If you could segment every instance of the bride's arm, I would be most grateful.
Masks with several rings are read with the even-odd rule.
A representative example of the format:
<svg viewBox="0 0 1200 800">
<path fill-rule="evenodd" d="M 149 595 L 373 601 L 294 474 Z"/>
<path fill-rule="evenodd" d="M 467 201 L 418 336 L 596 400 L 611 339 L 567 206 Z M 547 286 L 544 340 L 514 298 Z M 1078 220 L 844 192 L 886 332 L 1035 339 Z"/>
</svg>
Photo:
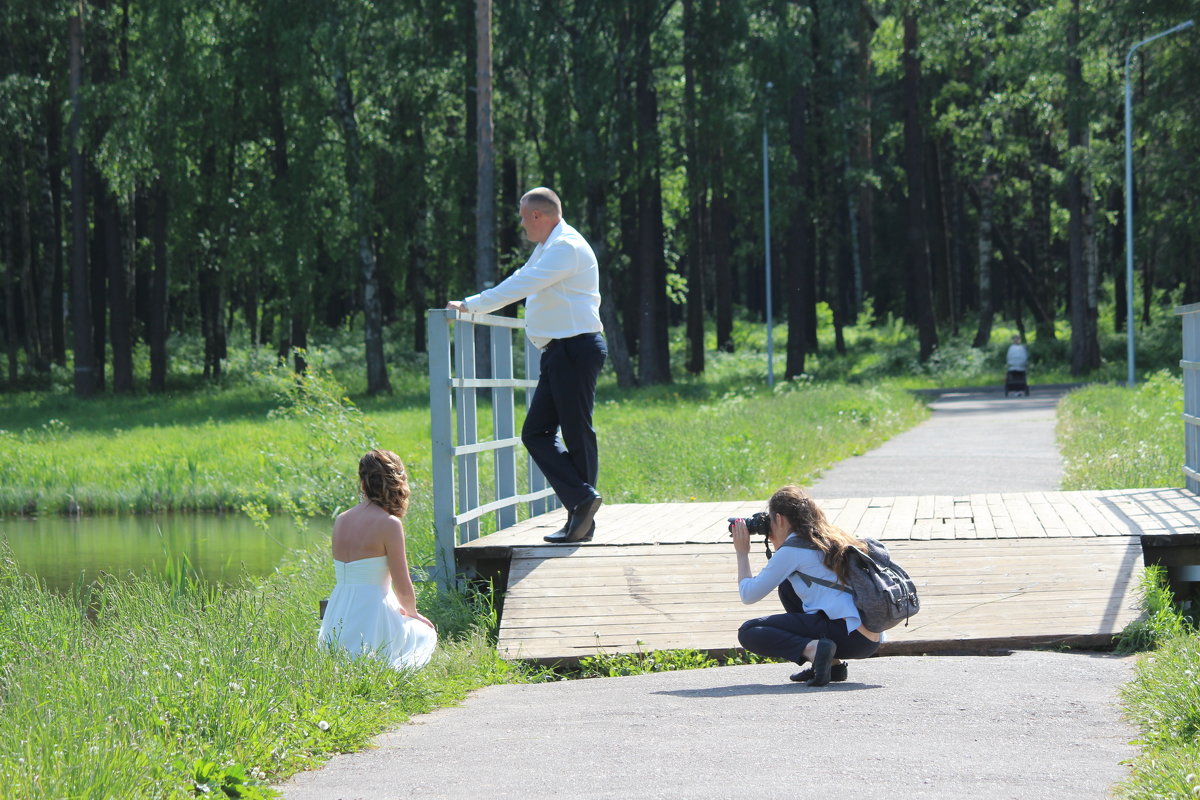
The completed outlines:
<svg viewBox="0 0 1200 800">
<path fill-rule="evenodd" d="M 397 518 L 391 518 L 386 522 L 387 528 L 384 538 L 385 551 L 387 556 L 393 591 L 406 615 L 422 621 L 433 627 L 432 623 L 417 611 L 415 593 L 408 565 L 405 548 L 405 538 L 402 522 Z"/>
</svg>

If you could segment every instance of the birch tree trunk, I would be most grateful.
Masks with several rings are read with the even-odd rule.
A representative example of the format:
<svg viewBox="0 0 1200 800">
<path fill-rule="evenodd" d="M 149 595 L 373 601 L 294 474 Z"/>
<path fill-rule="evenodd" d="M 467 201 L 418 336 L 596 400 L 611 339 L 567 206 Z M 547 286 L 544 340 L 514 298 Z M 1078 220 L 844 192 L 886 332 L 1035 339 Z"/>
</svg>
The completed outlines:
<svg viewBox="0 0 1200 800">
<path fill-rule="evenodd" d="M 88 240 L 86 178 L 86 168 L 81 139 L 82 103 L 80 96 L 83 72 L 83 1 L 78 0 L 75 12 L 69 23 L 69 89 L 72 112 L 69 129 L 72 208 L 72 288 L 71 299 L 74 371 L 74 392 L 82 398 L 95 394 L 97 386 L 93 348 L 91 302 L 88 263 Z"/>
<path fill-rule="evenodd" d="M 334 68 L 334 92 L 337 116 L 344 140 L 345 171 L 355 232 L 362 282 L 364 318 L 364 338 L 368 393 L 377 394 L 391 391 L 383 350 L 382 327 L 382 310 L 379 290 L 378 267 L 369 234 L 365 193 L 361 178 L 361 147 L 352 91 L 343 65 L 339 63 Z"/>
<path fill-rule="evenodd" d="M 475 16 L 476 32 L 476 176 L 475 285 L 480 290 L 492 287 L 496 280 L 497 258 L 495 242 L 495 158 L 493 141 L 492 86 L 492 0 L 476 0 Z M 490 341 L 490 331 L 485 325 L 476 329 L 476 365 L 478 377 L 492 376 Z"/>
</svg>

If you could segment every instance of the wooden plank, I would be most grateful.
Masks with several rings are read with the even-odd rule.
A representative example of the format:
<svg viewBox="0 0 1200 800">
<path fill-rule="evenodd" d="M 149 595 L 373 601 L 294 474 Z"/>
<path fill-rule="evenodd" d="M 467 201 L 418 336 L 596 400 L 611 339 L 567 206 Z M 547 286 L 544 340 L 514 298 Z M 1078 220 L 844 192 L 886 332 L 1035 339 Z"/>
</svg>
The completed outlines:
<svg viewBox="0 0 1200 800">
<path fill-rule="evenodd" d="M 972 517 L 974 525 L 975 537 L 982 539 L 991 539 L 996 538 L 996 531 L 991 508 L 987 501 L 987 496 L 983 494 L 973 494 L 971 498 Z"/>
<path fill-rule="evenodd" d="M 1026 495 L 1015 495 L 1005 494 L 1004 499 L 1014 530 L 1022 538 L 1033 538 L 1046 536 L 1046 532 L 1033 509 L 1029 500 Z"/>
<path fill-rule="evenodd" d="M 1071 532 L 1062 518 L 1057 512 L 1056 504 L 1043 493 L 1039 493 L 1037 497 L 1031 498 L 1030 507 L 1047 536 L 1054 537 L 1070 536 Z"/>
<path fill-rule="evenodd" d="M 857 533 L 887 539 L 898 561 L 906 566 L 920 587 L 924 608 L 908 629 L 896 629 L 888 646 L 902 653 L 974 643 L 1102 642 L 1136 616 L 1141 554 L 1136 534 L 1195 530 L 1200 519 L 1200 498 L 1178 488 L 1089 492 L 998 493 L 953 497 L 920 497 L 822 500 L 832 521 Z M 508 544 L 486 549 L 490 536 L 472 543 L 477 552 L 511 554 L 509 587 L 500 631 L 503 652 L 541 653 L 535 658 L 574 658 L 608 647 L 610 652 L 671 647 L 736 648 L 736 628 L 746 619 L 779 611 L 774 594 L 751 607 L 740 603 L 736 591 L 736 561 L 725 528 L 725 518 L 761 511 L 764 500 L 604 506 L 595 542 L 567 547 L 542 544 L 541 536 L 562 524 L 562 510 L 525 521 L 494 537 Z M 764 561 L 758 537 L 750 557 L 756 571 Z"/>
<path fill-rule="evenodd" d="M 907 540 L 911 537 L 916 517 L 917 499 L 913 497 L 893 497 L 887 521 L 879 538 L 886 541 L 899 540 Z"/>
<path fill-rule="evenodd" d="M 573 658 L 601 651 L 614 652 L 685 647 L 719 649 L 736 647 L 736 630 L 743 620 L 780 611 L 774 595 L 748 607 L 737 599 L 733 550 L 725 544 L 647 545 L 597 549 L 539 559 L 539 552 L 562 550 L 554 547 L 522 548 L 523 557 L 514 561 L 513 570 L 524 575 L 506 596 L 500 635 L 502 653 L 529 658 Z M 938 647 L 977 641 L 1071 640 L 1111 636 L 1136 616 L 1136 576 L 1140 568 L 1140 547 L 1129 537 L 1024 540 L 893 541 L 893 552 L 917 577 L 923 600 L 922 613 L 906 628 L 888 632 L 894 647 Z M 752 553 L 756 570 L 762 561 L 761 553 Z"/>
<path fill-rule="evenodd" d="M 936 520 L 941 520 L 952 519 L 954 515 L 954 499 L 952 496 L 940 495 L 934 496 L 932 517 Z"/>
<path fill-rule="evenodd" d="M 846 531 L 851 532 L 855 531 L 859 524 L 870 503 L 869 498 L 849 498 L 845 503 L 842 509 L 836 514 L 832 514 L 826 509 L 827 517 L 836 525 Z"/>
</svg>

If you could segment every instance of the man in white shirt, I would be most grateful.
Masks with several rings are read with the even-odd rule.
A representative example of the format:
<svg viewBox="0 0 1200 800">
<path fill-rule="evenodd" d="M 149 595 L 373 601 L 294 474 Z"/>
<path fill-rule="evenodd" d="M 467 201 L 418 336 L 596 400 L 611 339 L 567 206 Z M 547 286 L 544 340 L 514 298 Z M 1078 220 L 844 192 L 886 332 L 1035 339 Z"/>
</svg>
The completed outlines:
<svg viewBox="0 0 1200 800">
<path fill-rule="evenodd" d="M 592 249 L 580 233 L 563 221 L 561 201 L 554 191 L 541 186 L 526 193 L 520 201 L 521 223 L 528 239 L 537 245 L 526 263 L 498 285 L 460 301 L 451 301 L 446 307 L 453 310 L 486 313 L 526 298 L 526 335 L 541 351 L 539 379 L 522 428 L 522 441 L 568 512 L 566 525 L 543 539 L 557 544 L 591 540 L 595 531 L 594 517 L 603 500 L 596 489 L 598 462 L 596 435 L 592 425 L 596 380 L 608 354 L 599 313 L 600 304 L 598 263 Z"/>
</svg>

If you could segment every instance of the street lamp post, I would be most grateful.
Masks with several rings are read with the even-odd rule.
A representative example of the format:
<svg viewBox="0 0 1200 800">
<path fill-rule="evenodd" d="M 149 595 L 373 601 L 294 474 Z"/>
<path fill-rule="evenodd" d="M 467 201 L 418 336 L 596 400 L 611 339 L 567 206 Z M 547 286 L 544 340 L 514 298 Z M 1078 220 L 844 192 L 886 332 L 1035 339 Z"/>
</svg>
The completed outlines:
<svg viewBox="0 0 1200 800">
<path fill-rule="evenodd" d="M 772 389 L 774 384 L 773 365 L 773 327 L 772 304 L 771 241 L 769 185 L 769 167 L 767 117 L 767 100 L 774 83 L 768 81 L 765 85 L 766 91 L 763 103 L 763 123 L 762 146 L 763 177 L 764 227 L 765 268 L 766 341 L 767 353 L 767 372 L 768 386 Z"/>
<path fill-rule="evenodd" d="M 1127 335 L 1127 383 L 1131 388 L 1135 383 L 1134 278 L 1133 188 L 1132 165 L 1132 94 L 1130 78 L 1131 62 L 1134 52 L 1140 47 L 1160 38 L 1194 26 L 1194 21 L 1190 19 L 1167 30 L 1136 43 L 1129 49 L 1125 62 L 1125 106 L 1124 110 L 1125 130 L 1125 173 L 1126 269 Z"/>
</svg>

